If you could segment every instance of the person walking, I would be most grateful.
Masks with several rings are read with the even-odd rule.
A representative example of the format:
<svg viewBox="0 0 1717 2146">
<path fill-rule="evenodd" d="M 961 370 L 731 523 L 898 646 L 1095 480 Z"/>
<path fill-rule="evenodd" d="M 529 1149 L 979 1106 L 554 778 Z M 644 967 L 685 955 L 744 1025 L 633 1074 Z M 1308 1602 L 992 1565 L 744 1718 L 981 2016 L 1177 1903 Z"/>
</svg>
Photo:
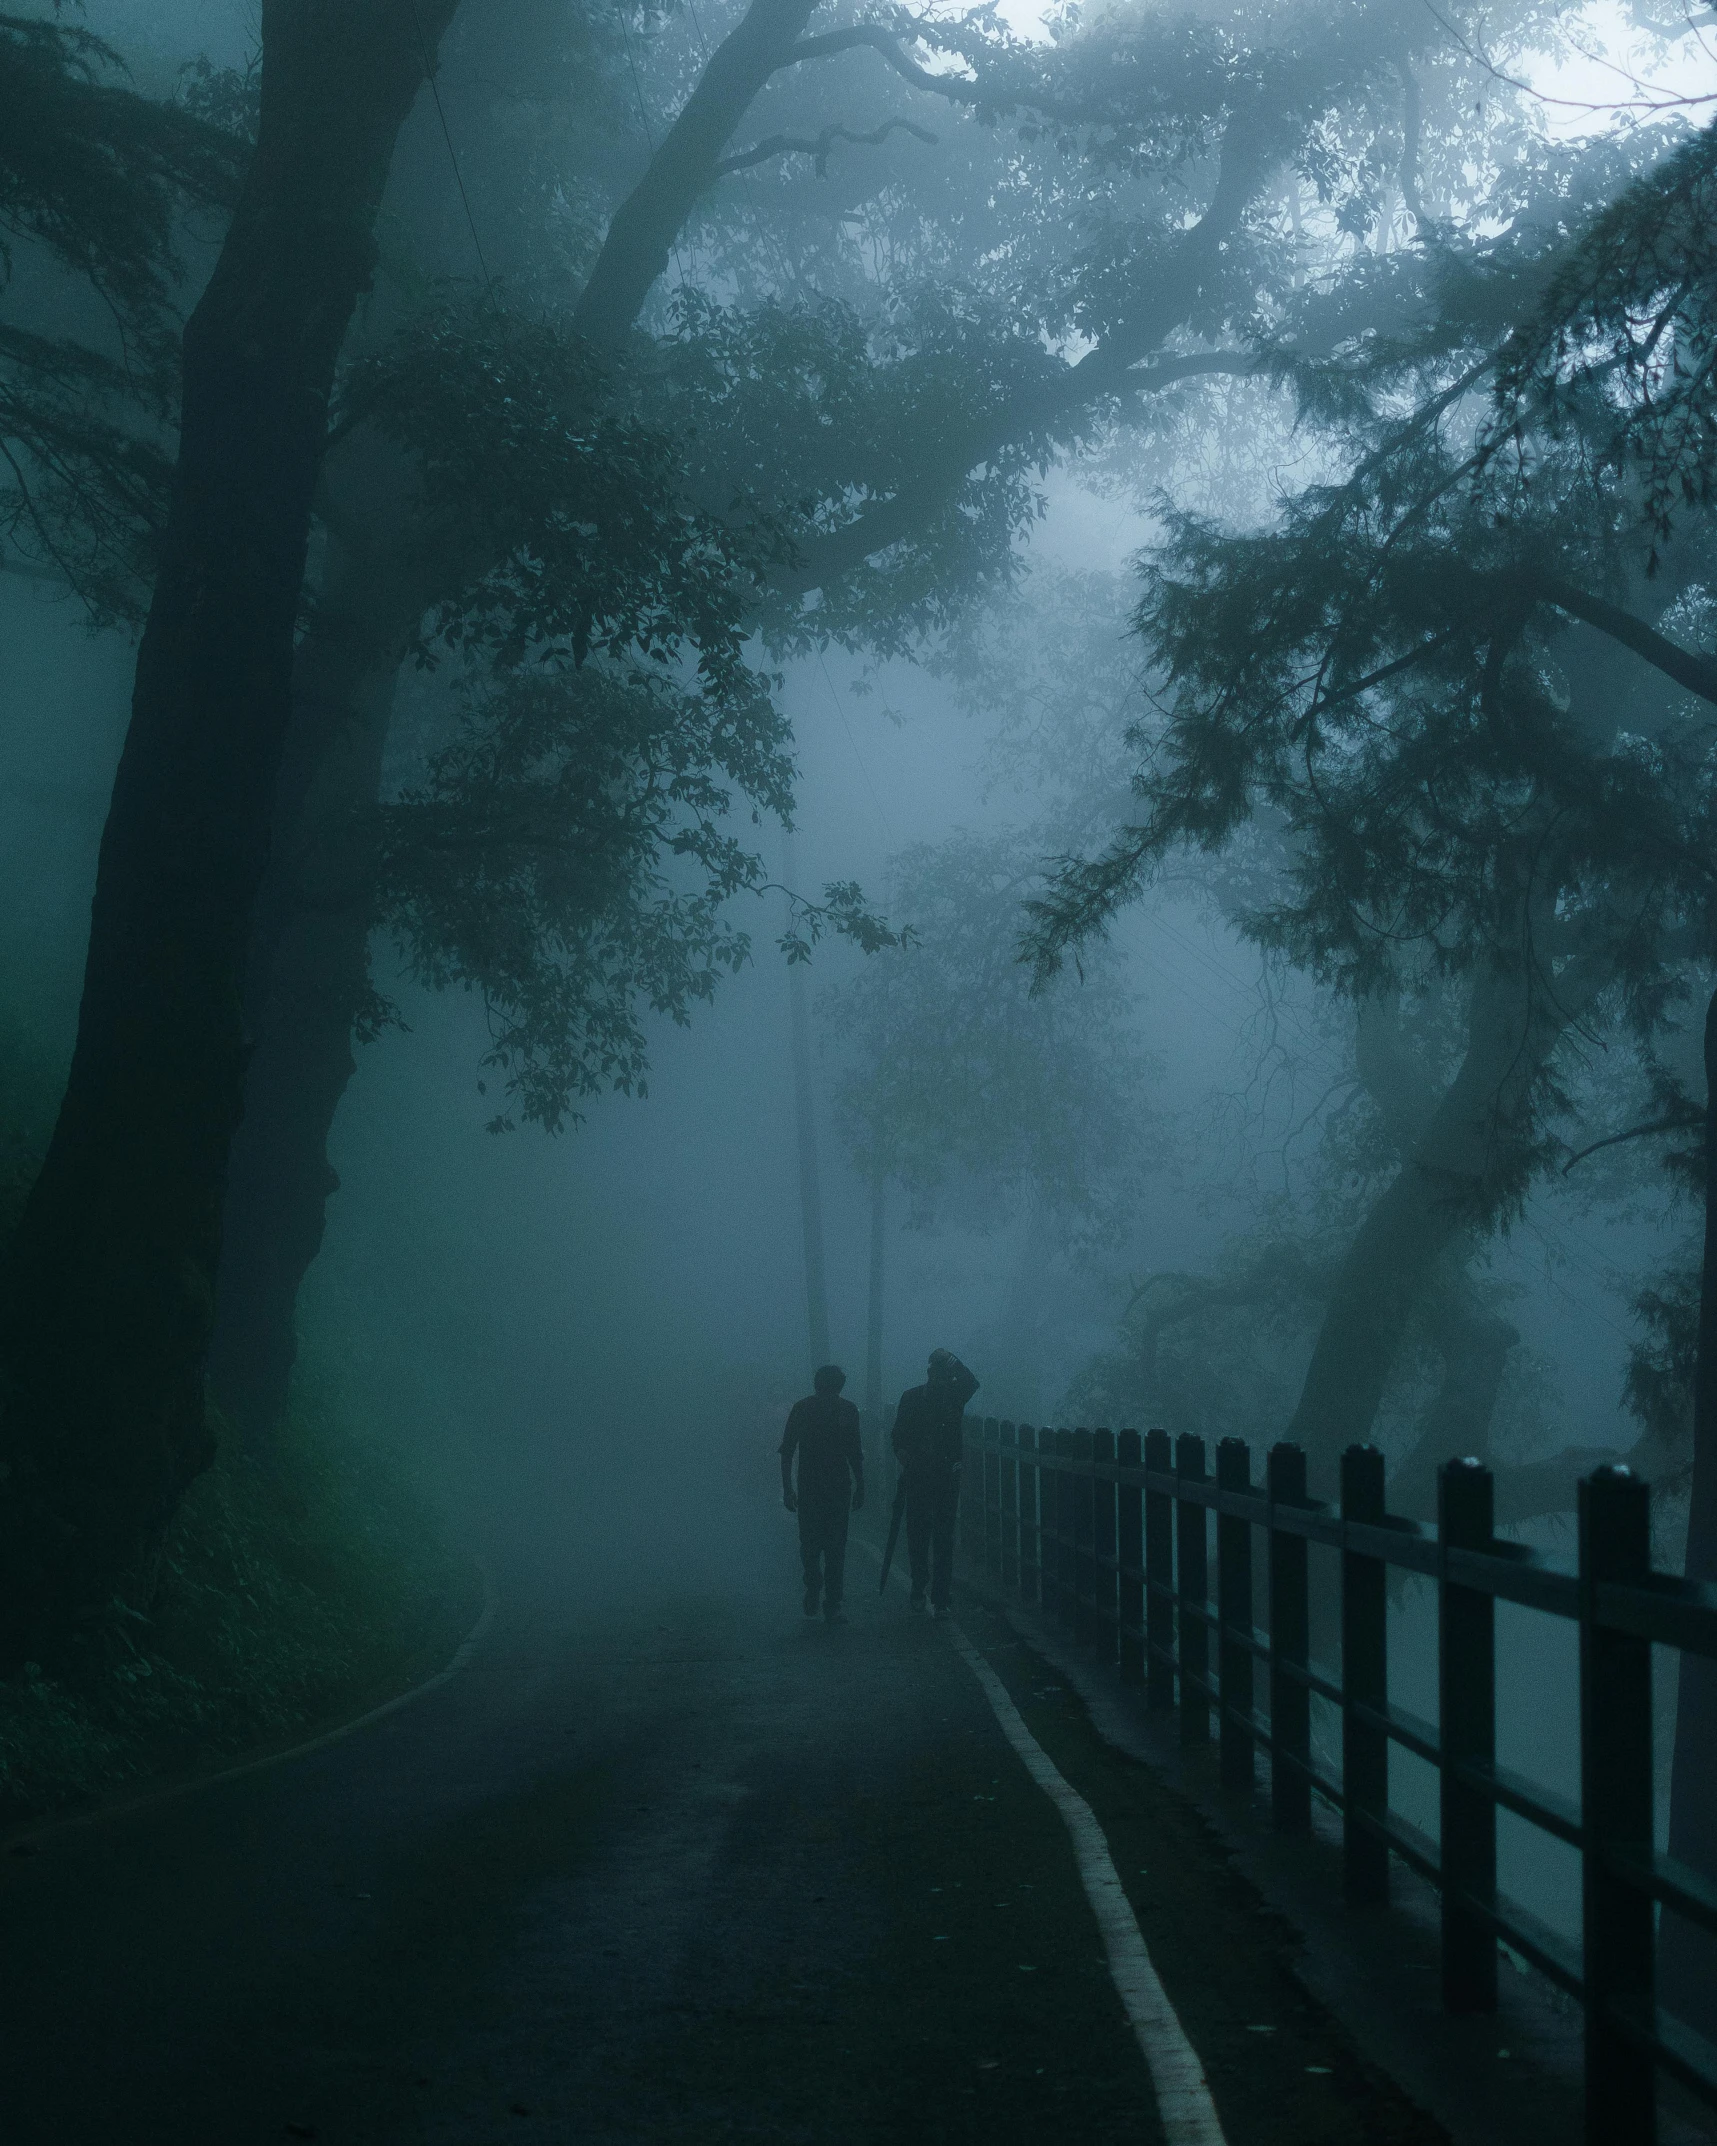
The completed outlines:
<svg viewBox="0 0 1717 2146">
<path fill-rule="evenodd" d="M 837 1365 L 824 1365 L 814 1373 L 814 1393 L 796 1402 L 789 1413 L 780 1451 L 783 1501 L 788 1512 L 797 1512 L 804 1579 L 804 1614 L 815 1618 L 820 1606 L 829 1625 L 846 1623 L 842 1606 L 849 1513 L 862 1508 L 864 1493 L 863 1459 L 858 1409 L 841 1395 L 846 1373 Z M 794 1456 L 798 1459 L 797 1491 L 794 1485 Z"/>
<path fill-rule="evenodd" d="M 911 1578 L 910 1610 L 923 1613 L 927 1595 L 932 1614 L 946 1617 L 950 1608 L 955 1525 L 961 1468 L 961 1422 L 966 1405 L 979 1386 L 978 1378 L 951 1352 L 940 1348 L 929 1356 L 927 1383 L 902 1393 L 891 1440 L 903 1474 L 906 1491 L 905 1517 Z"/>
</svg>

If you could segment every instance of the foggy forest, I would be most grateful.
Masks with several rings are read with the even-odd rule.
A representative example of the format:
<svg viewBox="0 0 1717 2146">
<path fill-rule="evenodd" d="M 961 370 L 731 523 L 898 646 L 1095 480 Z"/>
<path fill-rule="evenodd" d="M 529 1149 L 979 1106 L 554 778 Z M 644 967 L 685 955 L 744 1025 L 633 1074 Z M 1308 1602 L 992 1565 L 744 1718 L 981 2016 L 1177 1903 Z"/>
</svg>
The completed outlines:
<svg viewBox="0 0 1717 2146">
<path fill-rule="evenodd" d="M 248 2146 L 254 2141 L 1077 2146 L 1682 2146 L 1717 2137 L 1717 667 L 1717 12 L 1677 0 L 0 0 L 0 2137 L 10 2146 Z"/>
</svg>

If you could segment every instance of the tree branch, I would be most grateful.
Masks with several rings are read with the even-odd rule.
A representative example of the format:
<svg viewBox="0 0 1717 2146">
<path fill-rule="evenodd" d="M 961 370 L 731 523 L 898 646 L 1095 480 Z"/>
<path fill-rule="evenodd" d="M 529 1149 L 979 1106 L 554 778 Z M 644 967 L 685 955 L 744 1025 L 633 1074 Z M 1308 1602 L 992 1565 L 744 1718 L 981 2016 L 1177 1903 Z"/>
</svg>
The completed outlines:
<svg viewBox="0 0 1717 2146">
<path fill-rule="evenodd" d="M 807 545 L 798 563 L 773 584 L 785 596 L 807 594 L 912 534 L 952 501 L 971 470 L 1005 447 L 1108 395 L 1163 386 L 1205 372 L 1254 370 L 1259 362 L 1247 354 L 1199 354 L 1176 358 L 1155 356 L 1163 341 L 1180 325 L 1227 239 L 1233 234 L 1273 155 L 1269 133 L 1249 107 L 1235 110 L 1224 136 L 1216 186 L 1204 215 L 1184 236 L 1132 322 L 1113 331 L 1060 375 L 1021 389 L 1006 404 L 927 448 L 919 476 L 841 527 Z"/>
<path fill-rule="evenodd" d="M 744 16 L 716 49 L 639 182 L 616 211 L 596 263 L 573 312 L 573 327 L 593 343 L 612 347 L 627 336 L 649 291 L 665 269 L 676 237 L 693 207 L 719 174 L 721 153 L 758 92 L 782 66 L 818 0 L 755 0 Z"/>
<path fill-rule="evenodd" d="M 1539 599 L 1590 625 L 1633 650 L 1649 664 L 1708 703 L 1717 705 L 1717 660 L 1685 650 L 1628 611 L 1552 576 L 1533 576 L 1530 586 Z"/>
<path fill-rule="evenodd" d="M 778 63 L 779 68 L 838 55 L 851 49 L 874 48 L 903 79 L 926 92 L 972 106 L 986 100 L 980 85 L 958 76 L 932 74 L 910 59 L 895 37 L 881 25 L 859 25 L 795 42 Z"/>
<path fill-rule="evenodd" d="M 785 154 L 805 154 L 814 157 L 818 177 L 825 176 L 830 148 L 837 139 L 854 145 L 879 146 L 896 130 L 906 131 L 925 144 L 935 145 L 939 137 L 911 120 L 896 117 L 890 119 L 869 133 L 860 133 L 840 124 L 826 127 L 814 138 L 778 134 L 768 137 L 746 152 L 722 160 L 716 167 L 717 178 L 740 171 Z"/>
<path fill-rule="evenodd" d="M 1602 1150 L 1635 1138 L 1692 1129 L 1705 1123 L 1707 1114 L 1704 1110 L 1692 1109 L 1649 1122 L 1639 1124 L 1596 1141 L 1572 1155 L 1563 1166 L 1561 1174 L 1566 1176 L 1578 1162 Z"/>
</svg>

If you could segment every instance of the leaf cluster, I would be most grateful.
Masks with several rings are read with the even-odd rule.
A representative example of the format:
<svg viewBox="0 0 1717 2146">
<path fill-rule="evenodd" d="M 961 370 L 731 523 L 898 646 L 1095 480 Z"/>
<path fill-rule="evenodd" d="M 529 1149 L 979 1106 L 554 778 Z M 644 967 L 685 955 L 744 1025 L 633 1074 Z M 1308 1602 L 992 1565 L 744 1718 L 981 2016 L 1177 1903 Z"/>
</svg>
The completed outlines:
<svg viewBox="0 0 1717 2146">
<path fill-rule="evenodd" d="M 402 943 L 416 976 L 436 989 L 458 984 L 483 996 L 492 1039 L 484 1064 L 503 1079 L 508 1105 L 492 1123 L 500 1131 L 517 1116 L 553 1131 L 580 1118 L 579 1103 L 607 1089 L 646 1093 L 647 1011 L 680 1023 L 750 956 L 750 938 L 726 914 L 732 896 L 763 885 L 762 863 L 726 826 L 736 793 L 782 818 L 791 810 L 789 732 L 760 680 L 749 694 L 715 692 L 637 657 L 594 656 L 581 667 L 537 667 L 497 678 L 472 698 L 455 740 L 432 757 L 423 779 L 379 813 L 374 836 L 380 914 Z"/>
<path fill-rule="evenodd" d="M 0 536 L 15 557 L 67 580 L 98 622 L 135 619 L 142 611 L 165 511 L 177 393 L 179 246 L 184 211 L 229 207 L 242 173 L 246 146 L 190 109 L 143 97 L 116 79 L 123 67 L 112 49 L 83 29 L 7 13 L 0 23 L 0 292 L 11 294 L 21 246 L 70 275 L 100 301 L 106 339 L 76 339 L 10 320 L 0 323 Z"/>
<path fill-rule="evenodd" d="M 579 663 L 593 649 L 668 665 L 690 648 L 702 676 L 723 689 L 737 678 L 749 610 L 768 567 L 787 556 L 779 525 L 742 496 L 732 493 L 719 510 L 690 502 L 684 485 L 687 440 L 615 396 L 594 354 L 561 321 L 488 307 L 443 309 L 412 324 L 384 349 L 357 362 L 345 387 L 340 428 L 368 419 L 410 453 L 418 469 L 435 634 L 449 647 L 485 652 L 504 668 L 562 647 Z"/>
</svg>

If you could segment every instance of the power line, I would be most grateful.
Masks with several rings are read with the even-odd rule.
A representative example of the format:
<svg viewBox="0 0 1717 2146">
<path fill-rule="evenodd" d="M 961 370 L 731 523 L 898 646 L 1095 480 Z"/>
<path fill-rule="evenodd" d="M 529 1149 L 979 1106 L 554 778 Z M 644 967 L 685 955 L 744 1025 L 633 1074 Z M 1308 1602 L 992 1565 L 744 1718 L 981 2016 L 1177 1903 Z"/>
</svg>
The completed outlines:
<svg viewBox="0 0 1717 2146">
<path fill-rule="evenodd" d="M 416 29 L 427 82 L 432 96 L 487 296 L 493 299 L 493 280 L 488 269 L 437 83 L 438 66 L 431 54 L 415 1 L 409 0 L 413 22 Z"/>
</svg>

